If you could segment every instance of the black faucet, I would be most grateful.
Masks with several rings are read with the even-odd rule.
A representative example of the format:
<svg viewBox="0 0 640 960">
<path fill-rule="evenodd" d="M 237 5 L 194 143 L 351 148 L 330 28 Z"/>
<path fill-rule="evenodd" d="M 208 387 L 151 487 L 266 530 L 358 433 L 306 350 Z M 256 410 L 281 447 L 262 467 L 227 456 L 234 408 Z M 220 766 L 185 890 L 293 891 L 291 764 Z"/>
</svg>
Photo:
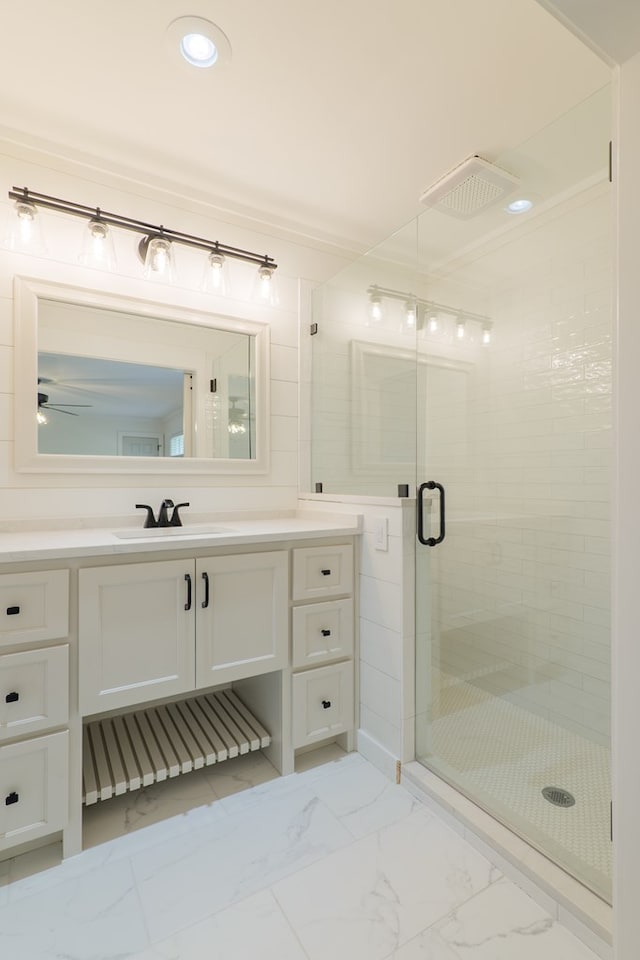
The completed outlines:
<svg viewBox="0 0 640 960">
<path fill-rule="evenodd" d="M 136 509 L 145 509 L 147 513 L 144 524 L 144 528 L 163 528 L 171 526 L 182 526 L 182 521 L 179 513 L 179 509 L 191 505 L 187 502 L 181 503 L 176 505 L 169 497 L 162 501 L 156 521 L 152 507 L 146 504 L 135 504 Z M 169 517 L 168 510 L 173 508 L 171 516 Z"/>
</svg>

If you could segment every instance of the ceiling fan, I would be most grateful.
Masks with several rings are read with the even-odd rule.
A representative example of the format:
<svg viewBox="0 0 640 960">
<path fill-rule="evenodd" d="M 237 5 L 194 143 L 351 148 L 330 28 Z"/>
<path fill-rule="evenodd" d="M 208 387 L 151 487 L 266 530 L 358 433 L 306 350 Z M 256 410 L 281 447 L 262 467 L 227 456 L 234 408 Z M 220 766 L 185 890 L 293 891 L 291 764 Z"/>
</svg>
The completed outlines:
<svg viewBox="0 0 640 960">
<path fill-rule="evenodd" d="M 37 397 L 38 412 L 45 411 L 51 411 L 73 416 L 79 416 L 79 414 L 63 408 L 70 407 L 91 407 L 91 404 L 54 404 L 49 403 L 49 395 L 39 391 L 38 390 Z"/>
</svg>

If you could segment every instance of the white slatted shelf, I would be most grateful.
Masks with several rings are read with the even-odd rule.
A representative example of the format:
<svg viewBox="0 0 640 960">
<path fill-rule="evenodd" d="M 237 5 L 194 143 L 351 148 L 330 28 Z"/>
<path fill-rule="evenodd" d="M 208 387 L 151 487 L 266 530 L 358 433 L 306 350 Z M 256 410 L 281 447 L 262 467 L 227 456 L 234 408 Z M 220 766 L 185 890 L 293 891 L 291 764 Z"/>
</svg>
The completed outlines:
<svg viewBox="0 0 640 960">
<path fill-rule="evenodd" d="M 83 803 L 87 805 L 196 769 L 268 746 L 272 738 L 231 689 L 136 711 L 130 714 L 87 723 L 83 732 Z"/>
</svg>

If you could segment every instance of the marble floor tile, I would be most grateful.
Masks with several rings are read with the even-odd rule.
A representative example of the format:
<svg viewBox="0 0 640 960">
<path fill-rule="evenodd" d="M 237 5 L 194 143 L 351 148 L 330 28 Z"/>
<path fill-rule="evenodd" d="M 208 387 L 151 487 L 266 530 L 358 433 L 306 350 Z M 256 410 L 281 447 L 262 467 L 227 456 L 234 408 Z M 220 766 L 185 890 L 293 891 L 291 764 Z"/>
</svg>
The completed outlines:
<svg viewBox="0 0 640 960">
<path fill-rule="evenodd" d="M 317 795 L 341 821 L 355 838 L 360 838 L 379 829 L 403 818 L 419 807 L 420 803 L 402 787 L 392 782 L 373 766 L 366 764 L 355 771 L 352 765 L 314 782 L 314 789 Z"/>
<path fill-rule="evenodd" d="M 544 957 L 562 960 L 592 960 L 593 954 L 587 947 L 551 917 L 523 891 L 510 881 L 504 879 L 467 901 L 449 917 L 436 924 L 433 929 L 443 943 L 452 949 L 456 960 L 539 960 Z M 399 952 L 395 960 L 415 960 L 409 953 L 406 957 Z"/>
<path fill-rule="evenodd" d="M 274 886 L 274 895 L 312 960 L 381 960 L 430 924 L 444 917 L 455 907 L 502 876 L 482 855 L 428 812 L 420 807 L 400 821 L 354 843 Z"/>
<path fill-rule="evenodd" d="M 184 927 L 199 921 L 322 858 L 353 841 L 350 834 L 307 787 L 252 806 L 222 822 L 224 829 L 213 840 L 192 844 L 185 853 L 184 837 L 131 858 L 142 905 L 152 941 L 162 940 Z"/>
<path fill-rule="evenodd" d="M 261 892 L 244 900 L 134 956 L 128 960 L 291 960 L 307 960 L 307 956 L 270 892 Z"/>
<path fill-rule="evenodd" d="M 46 892 L 11 903 L 0 909 L 0 956 L 17 960 L 77 960 L 102 960 L 106 958 L 127 957 L 131 952 L 143 950 L 149 942 L 130 865 L 123 861 L 90 873 L 90 880 L 85 876 L 51 886 Z"/>
<path fill-rule="evenodd" d="M 207 767 L 116 797 L 87 806 L 83 811 L 83 845 L 84 849 L 127 834 L 202 806 L 214 804 L 217 798 L 208 775 Z"/>
</svg>

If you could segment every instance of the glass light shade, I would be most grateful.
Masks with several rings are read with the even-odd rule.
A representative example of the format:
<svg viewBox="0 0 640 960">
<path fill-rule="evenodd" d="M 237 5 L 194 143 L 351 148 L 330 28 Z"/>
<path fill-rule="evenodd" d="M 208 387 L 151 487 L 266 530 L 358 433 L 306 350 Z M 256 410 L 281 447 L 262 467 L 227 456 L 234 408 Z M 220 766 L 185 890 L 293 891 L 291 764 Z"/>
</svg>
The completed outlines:
<svg viewBox="0 0 640 960">
<path fill-rule="evenodd" d="M 415 301 L 408 301 L 405 305 L 404 329 L 410 332 L 416 329 L 417 315 L 417 305 Z"/>
<path fill-rule="evenodd" d="M 383 315 L 381 297 L 373 295 L 370 299 L 370 317 L 373 322 L 381 322 Z"/>
<path fill-rule="evenodd" d="M 439 321 L 437 315 L 433 315 L 429 317 L 428 326 L 428 330 L 430 333 L 434 333 L 438 332 L 439 328 Z"/>
<path fill-rule="evenodd" d="M 38 425 L 45 425 L 49 422 L 46 416 L 41 410 L 38 410 L 36 416 L 37 421 Z"/>
<path fill-rule="evenodd" d="M 145 247 L 144 264 L 144 272 L 145 278 L 167 282 L 175 281 L 175 270 L 172 243 L 166 236 L 158 235 L 153 237 L 144 239 L 141 243 Z"/>
<path fill-rule="evenodd" d="M 116 259 L 112 233 L 108 225 L 98 217 L 89 221 L 84 232 L 80 261 L 83 265 L 110 271 L 114 269 L 116 264 Z"/>
<path fill-rule="evenodd" d="M 5 246 L 12 250 L 23 252 L 42 254 L 47 252 L 43 237 L 41 225 L 41 218 L 35 205 L 27 200 L 17 200 L 14 206 L 14 213 L 11 218 L 5 241 Z"/>
<path fill-rule="evenodd" d="M 458 320 L 456 323 L 456 339 L 460 340 L 464 339 L 466 334 L 465 321 L 463 320 Z"/>
<path fill-rule="evenodd" d="M 274 268 L 266 264 L 261 264 L 258 268 L 254 281 L 253 292 L 253 299 L 261 303 L 273 306 L 279 302 Z"/>
<path fill-rule="evenodd" d="M 225 296 L 228 292 L 228 267 L 225 256 L 212 250 L 208 255 L 204 270 L 201 288 L 204 292 Z"/>
<path fill-rule="evenodd" d="M 490 325 L 484 325 L 482 329 L 482 341 L 483 345 L 487 345 L 491 343 L 492 334 Z"/>
</svg>

